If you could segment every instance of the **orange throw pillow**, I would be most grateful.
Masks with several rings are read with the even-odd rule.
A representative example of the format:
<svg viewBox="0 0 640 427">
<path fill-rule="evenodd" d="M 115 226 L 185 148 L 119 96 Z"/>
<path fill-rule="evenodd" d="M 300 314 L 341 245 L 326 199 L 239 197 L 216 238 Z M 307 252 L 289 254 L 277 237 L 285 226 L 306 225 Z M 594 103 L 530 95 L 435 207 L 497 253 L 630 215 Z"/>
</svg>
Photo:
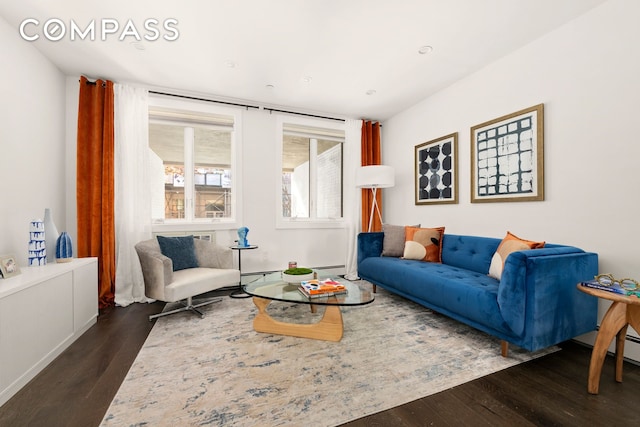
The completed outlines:
<svg viewBox="0 0 640 427">
<path fill-rule="evenodd" d="M 442 238 L 446 227 L 430 228 L 406 227 L 405 236 L 405 242 L 403 258 L 431 262 L 441 263 L 442 245 Z"/>
<path fill-rule="evenodd" d="M 507 235 L 502 241 L 493 255 L 489 271 L 489 276 L 500 280 L 504 267 L 505 262 L 509 254 L 516 251 L 532 249 L 543 248 L 546 242 L 538 242 L 522 239 L 507 231 Z"/>
</svg>

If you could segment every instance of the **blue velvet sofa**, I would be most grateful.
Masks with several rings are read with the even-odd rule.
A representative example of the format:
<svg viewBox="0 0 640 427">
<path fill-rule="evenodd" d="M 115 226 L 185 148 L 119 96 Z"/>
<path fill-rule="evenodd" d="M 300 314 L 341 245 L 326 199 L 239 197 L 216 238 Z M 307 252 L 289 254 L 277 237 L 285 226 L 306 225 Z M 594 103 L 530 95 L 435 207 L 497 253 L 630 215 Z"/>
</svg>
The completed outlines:
<svg viewBox="0 0 640 427">
<path fill-rule="evenodd" d="M 497 238 L 444 234 L 442 245 L 442 263 L 434 263 L 382 256 L 383 232 L 358 234 L 358 273 L 361 278 L 387 290 L 501 339 L 503 357 L 508 353 L 508 342 L 530 351 L 548 347 L 596 329 L 597 299 L 581 292 L 576 288 L 577 282 L 592 279 L 598 270 L 598 255 L 574 247 L 547 243 L 544 248 L 514 252 L 507 257 L 500 281 L 488 276 L 491 259 L 502 239 Z"/>
</svg>

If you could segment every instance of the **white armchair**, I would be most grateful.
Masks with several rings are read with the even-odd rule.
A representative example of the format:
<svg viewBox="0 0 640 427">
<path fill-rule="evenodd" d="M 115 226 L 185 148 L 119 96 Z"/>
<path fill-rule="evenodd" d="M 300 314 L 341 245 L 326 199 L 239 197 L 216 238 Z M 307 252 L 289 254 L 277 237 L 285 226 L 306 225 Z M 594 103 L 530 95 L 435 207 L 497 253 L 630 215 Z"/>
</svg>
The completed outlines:
<svg viewBox="0 0 640 427">
<path fill-rule="evenodd" d="M 233 268 L 231 249 L 220 246 L 210 242 L 194 238 L 195 253 L 199 267 L 173 271 L 173 261 L 162 253 L 156 238 L 140 242 L 134 246 L 141 264 L 145 287 L 145 295 L 150 298 L 166 302 L 181 302 L 184 307 L 149 316 L 149 320 L 159 317 L 184 311 L 191 311 L 204 317 L 204 313 L 197 308 L 222 300 L 219 297 L 194 304 L 193 297 L 213 290 L 232 285 L 237 285 L 240 280 L 240 271 Z"/>
</svg>

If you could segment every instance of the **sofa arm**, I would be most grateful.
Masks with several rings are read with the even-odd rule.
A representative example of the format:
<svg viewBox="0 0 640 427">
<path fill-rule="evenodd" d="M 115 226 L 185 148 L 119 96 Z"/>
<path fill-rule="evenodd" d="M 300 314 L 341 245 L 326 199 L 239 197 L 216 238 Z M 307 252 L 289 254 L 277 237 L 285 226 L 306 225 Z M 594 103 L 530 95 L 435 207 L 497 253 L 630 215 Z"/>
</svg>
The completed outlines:
<svg viewBox="0 0 640 427">
<path fill-rule="evenodd" d="M 383 240 L 384 232 L 363 232 L 358 234 L 357 245 L 357 258 L 358 266 L 364 258 L 377 257 L 381 256 L 383 247 Z"/>
<path fill-rule="evenodd" d="M 588 253 L 573 247 L 563 246 L 515 252 L 509 255 L 506 261 L 498 291 L 498 303 L 503 317 L 514 333 L 519 336 L 527 335 L 528 339 L 536 341 L 526 343 L 529 348 L 543 348 L 595 329 L 597 317 L 597 300 L 577 290 L 575 286 L 578 282 L 591 279 L 598 272 L 598 256 L 594 253 Z"/>
<path fill-rule="evenodd" d="M 145 295 L 150 298 L 157 299 L 164 299 L 164 287 L 173 282 L 173 264 L 170 258 L 158 252 L 143 250 L 136 248 L 140 262 L 145 286 Z"/>
</svg>

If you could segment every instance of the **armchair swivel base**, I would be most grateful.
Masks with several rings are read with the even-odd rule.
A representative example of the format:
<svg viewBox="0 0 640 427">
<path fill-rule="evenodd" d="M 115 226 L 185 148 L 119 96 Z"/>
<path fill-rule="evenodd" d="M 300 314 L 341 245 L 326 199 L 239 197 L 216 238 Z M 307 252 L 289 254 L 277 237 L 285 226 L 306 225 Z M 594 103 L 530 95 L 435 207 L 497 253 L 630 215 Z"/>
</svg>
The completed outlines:
<svg viewBox="0 0 640 427">
<path fill-rule="evenodd" d="M 185 300 L 179 301 L 182 307 L 168 311 L 164 311 L 160 313 L 153 315 L 149 315 L 149 322 L 156 318 L 177 313 L 185 311 L 190 311 L 198 315 L 202 318 L 204 318 L 204 313 L 197 308 L 208 305 L 214 303 L 219 302 L 223 299 L 219 297 L 210 299 L 202 302 L 193 303 L 193 297 L 189 297 Z"/>
</svg>

